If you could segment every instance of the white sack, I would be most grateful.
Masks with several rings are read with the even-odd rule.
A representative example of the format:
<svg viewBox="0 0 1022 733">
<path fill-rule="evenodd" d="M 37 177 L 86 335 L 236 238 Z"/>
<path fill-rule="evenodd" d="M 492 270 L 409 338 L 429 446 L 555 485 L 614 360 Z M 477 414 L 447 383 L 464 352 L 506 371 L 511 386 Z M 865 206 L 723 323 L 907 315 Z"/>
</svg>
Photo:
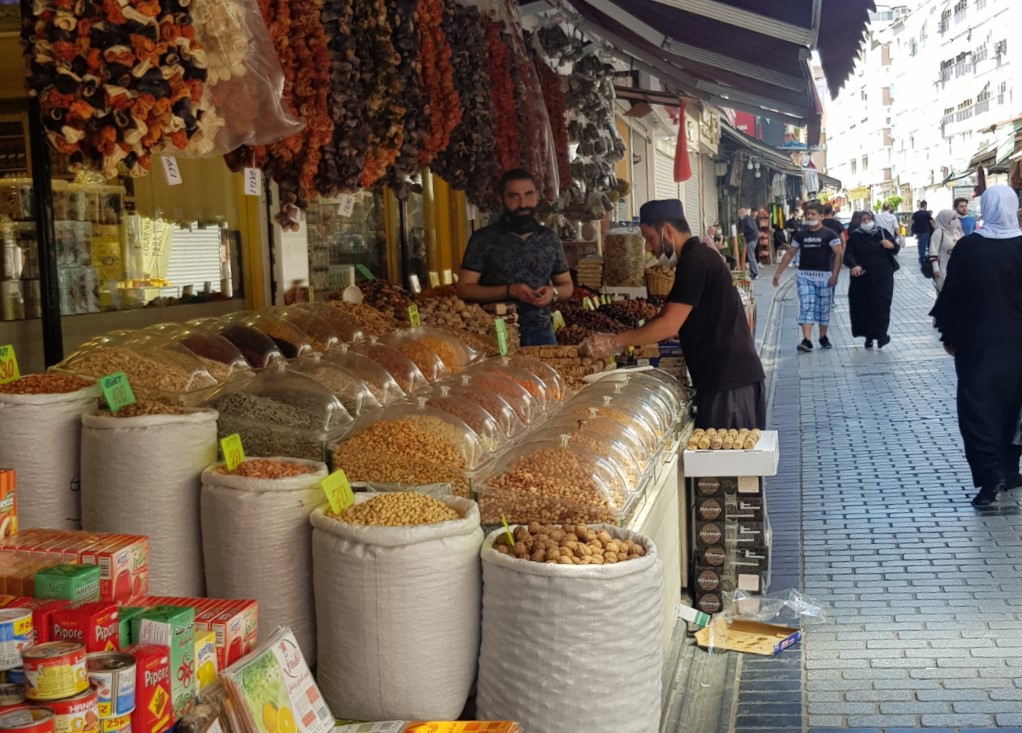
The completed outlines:
<svg viewBox="0 0 1022 733">
<path fill-rule="evenodd" d="M 202 471 L 217 458 L 217 412 L 209 409 L 198 409 L 187 414 L 126 417 L 88 415 L 82 416 L 82 523 L 86 530 L 145 535 L 150 538 L 149 594 L 194 597 L 205 596 L 199 507 Z"/>
<path fill-rule="evenodd" d="M 318 683 L 331 709 L 338 718 L 362 720 L 456 720 L 461 713 L 474 681 L 478 654 L 481 587 L 479 552 L 483 539 L 478 508 L 474 502 L 456 497 L 439 499 L 463 515 L 463 519 L 412 527 L 349 526 L 328 517 L 319 508 L 312 514 L 314 573 L 319 650 Z M 369 495 L 358 495 L 357 501 L 368 501 Z"/>
<path fill-rule="evenodd" d="M 290 626 L 308 663 L 314 666 L 316 657 L 314 605 L 312 579 L 312 531 L 309 515 L 325 498 L 319 483 L 329 474 L 324 463 L 313 461 L 280 457 L 267 459 L 302 465 L 314 469 L 311 473 L 278 479 L 260 479 L 216 473 L 213 466 L 203 473 L 201 499 L 202 539 L 207 591 L 211 597 L 256 599 L 259 605 L 259 644 L 267 640 L 278 626 Z"/>
<path fill-rule="evenodd" d="M 68 394 L 32 395 L 0 394 L 0 466 L 15 469 L 18 522 L 20 529 L 41 527 L 59 529 L 79 529 L 81 512 L 79 495 L 80 465 L 81 416 L 97 408 L 99 389 L 96 385 Z"/>
<path fill-rule="evenodd" d="M 663 565 L 651 540 L 628 530 L 607 527 L 612 534 L 641 544 L 647 549 L 644 557 L 615 564 L 578 566 L 529 562 L 504 555 L 493 549 L 493 541 L 504 529 L 490 534 L 482 549 L 483 581 L 483 613 L 477 701 L 478 719 L 517 720 L 525 731 L 548 733 L 590 733 L 607 730 L 616 733 L 659 733 L 661 705 Z"/>
</svg>

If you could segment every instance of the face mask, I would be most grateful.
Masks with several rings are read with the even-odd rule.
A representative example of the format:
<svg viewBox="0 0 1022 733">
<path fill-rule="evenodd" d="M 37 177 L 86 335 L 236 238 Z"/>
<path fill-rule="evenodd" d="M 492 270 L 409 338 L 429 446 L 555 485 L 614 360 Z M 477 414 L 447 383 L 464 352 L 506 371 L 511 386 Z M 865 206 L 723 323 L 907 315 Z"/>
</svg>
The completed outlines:
<svg viewBox="0 0 1022 733">
<path fill-rule="evenodd" d="M 862 222 L 859 228 L 866 232 L 871 232 L 875 229 L 876 225 L 875 223 L 870 221 L 871 222 Z"/>
<path fill-rule="evenodd" d="M 820 219 L 816 218 L 811 218 L 807 217 L 805 221 L 808 228 L 812 228 L 816 227 L 820 223 Z"/>
</svg>

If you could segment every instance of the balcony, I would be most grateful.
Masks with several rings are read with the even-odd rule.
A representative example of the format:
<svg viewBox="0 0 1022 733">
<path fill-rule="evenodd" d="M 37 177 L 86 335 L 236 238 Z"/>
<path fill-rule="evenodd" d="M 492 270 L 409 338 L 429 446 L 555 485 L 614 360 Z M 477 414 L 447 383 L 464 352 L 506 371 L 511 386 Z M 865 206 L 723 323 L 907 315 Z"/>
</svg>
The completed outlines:
<svg viewBox="0 0 1022 733">
<path fill-rule="evenodd" d="M 950 23 L 950 19 L 942 19 L 938 25 L 938 32 L 942 34 L 946 33 L 949 29 Z"/>
<path fill-rule="evenodd" d="M 955 113 L 950 113 L 952 114 L 947 114 L 943 116 L 941 122 L 942 126 L 949 124 L 954 121 L 955 117 Z"/>
<path fill-rule="evenodd" d="M 958 24 L 964 22 L 966 17 L 966 10 L 963 9 L 954 13 L 954 20 L 955 24 Z"/>
<path fill-rule="evenodd" d="M 958 110 L 955 114 L 955 122 L 961 122 L 972 118 L 973 114 L 973 107 L 969 107 L 962 110 Z"/>
<path fill-rule="evenodd" d="M 977 11 L 982 10 L 987 6 L 987 0 L 976 0 L 976 2 L 975 6 Z"/>
<path fill-rule="evenodd" d="M 945 83 L 950 80 L 952 73 L 952 67 L 946 67 L 940 70 L 940 82 Z"/>
<path fill-rule="evenodd" d="M 967 74 L 971 74 L 974 70 L 974 63 L 970 60 L 956 63 L 954 67 L 956 77 L 960 77 Z"/>
<path fill-rule="evenodd" d="M 989 99 L 976 103 L 973 108 L 974 115 L 979 115 L 989 111 L 990 105 Z"/>
</svg>

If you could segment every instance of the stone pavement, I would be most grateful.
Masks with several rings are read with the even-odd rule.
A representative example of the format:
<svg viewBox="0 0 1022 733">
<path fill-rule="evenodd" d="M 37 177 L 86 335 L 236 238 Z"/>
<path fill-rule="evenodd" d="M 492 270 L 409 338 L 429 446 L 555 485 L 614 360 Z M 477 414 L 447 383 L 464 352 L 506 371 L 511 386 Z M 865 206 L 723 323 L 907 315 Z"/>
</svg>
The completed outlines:
<svg viewBox="0 0 1022 733">
<path fill-rule="evenodd" d="M 826 623 L 810 626 L 802 649 L 773 658 L 740 657 L 737 664 L 739 679 L 730 721 L 720 721 L 719 730 L 821 732 L 831 729 L 1022 730 L 1022 525 L 1019 492 L 990 509 L 976 510 L 968 503 L 973 494 L 956 424 L 954 366 L 941 348 L 927 315 L 934 298 L 932 284 L 917 273 L 914 248 L 901 255 L 902 268 L 897 275 L 890 346 L 870 351 L 851 339 L 847 303 L 847 271 L 843 271 L 831 325 L 832 350 L 797 355 L 797 298 L 793 288 L 783 283 L 770 319 L 772 267 L 755 284 L 760 307 L 758 337 L 773 380 L 770 424 L 781 432 L 782 460 L 779 475 L 767 483 L 768 501 L 774 532 L 774 590 L 797 587 L 830 609 Z"/>
</svg>

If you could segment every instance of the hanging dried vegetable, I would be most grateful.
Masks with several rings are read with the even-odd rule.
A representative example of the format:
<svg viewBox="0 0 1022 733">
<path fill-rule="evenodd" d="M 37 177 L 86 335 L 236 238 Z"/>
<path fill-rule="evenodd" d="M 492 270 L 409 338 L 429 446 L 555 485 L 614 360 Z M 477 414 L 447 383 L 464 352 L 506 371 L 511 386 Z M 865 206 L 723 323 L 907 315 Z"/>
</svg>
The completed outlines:
<svg viewBox="0 0 1022 733">
<path fill-rule="evenodd" d="M 568 190 L 571 184 L 571 174 L 567 125 L 567 115 L 562 84 L 562 77 L 535 53 L 533 59 L 539 78 L 552 132 L 557 164 L 559 188 L 562 193 Z"/>
<path fill-rule="evenodd" d="M 367 136 L 365 121 L 366 104 L 363 93 L 365 82 L 361 73 L 361 62 L 357 51 L 355 6 L 364 11 L 365 4 L 348 0 L 324 0 L 321 21 L 329 39 L 330 71 L 329 109 L 334 128 L 331 142 L 322 149 L 316 184 L 318 193 L 328 196 L 358 188 L 360 174 L 364 164 Z"/>
<path fill-rule="evenodd" d="M 205 50 L 197 40 L 194 26 L 186 4 L 173 0 L 127 0 L 98 4 L 57 0 L 37 0 L 33 5 L 34 16 L 26 21 L 22 31 L 28 75 L 25 83 L 30 94 L 38 97 L 48 140 L 54 148 L 70 157 L 72 169 L 98 170 L 108 177 L 117 175 L 120 163 L 134 177 L 145 173 L 151 168 L 151 154 L 164 148 L 183 150 L 201 129 L 199 104 L 207 74 Z"/>
<path fill-rule="evenodd" d="M 443 28 L 447 6 L 454 4 L 441 0 L 417 0 L 415 15 L 415 22 L 419 32 L 423 90 L 427 105 L 428 133 L 422 142 L 418 154 L 419 166 L 428 166 L 437 154 L 448 146 L 451 134 L 461 120 L 461 102 L 454 83 L 454 71 L 451 60 L 452 52 L 451 46 Z"/>
<path fill-rule="evenodd" d="M 495 120 L 495 154 L 502 172 L 521 165 L 521 122 L 515 99 L 515 88 L 511 72 L 511 53 L 503 39 L 499 24 L 491 18 L 485 18 L 485 29 L 488 47 L 492 100 Z"/>
<path fill-rule="evenodd" d="M 405 108 L 400 105 L 401 81 L 397 71 L 401 58 L 394 46 L 393 30 L 386 0 L 353 0 L 356 48 L 359 50 L 366 108 L 365 125 L 367 135 L 364 161 L 359 180 L 361 187 L 370 188 L 379 181 L 396 158 L 403 140 Z"/>
<path fill-rule="evenodd" d="M 399 104 L 405 110 L 403 122 L 403 133 L 397 153 L 387 172 L 387 182 L 397 198 L 405 200 L 413 188 L 410 179 L 419 172 L 418 153 L 429 134 L 429 121 L 426 98 L 423 87 L 423 61 L 420 55 L 420 37 L 415 21 L 415 0 L 388 0 L 388 8 L 392 19 L 394 44 L 400 58 L 397 70 L 400 86 Z"/>
<path fill-rule="evenodd" d="M 447 4 L 443 29 L 453 50 L 454 84 L 460 98 L 461 107 L 460 124 L 452 131 L 448 146 L 435 157 L 432 164 L 432 170 L 457 190 L 464 190 L 469 201 L 482 208 L 489 208 L 494 199 L 494 186 L 500 174 L 498 160 L 494 154 L 495 142 L 487 40 L 482 13 L 475 7 L 453 2 Z"/>
</svg>

